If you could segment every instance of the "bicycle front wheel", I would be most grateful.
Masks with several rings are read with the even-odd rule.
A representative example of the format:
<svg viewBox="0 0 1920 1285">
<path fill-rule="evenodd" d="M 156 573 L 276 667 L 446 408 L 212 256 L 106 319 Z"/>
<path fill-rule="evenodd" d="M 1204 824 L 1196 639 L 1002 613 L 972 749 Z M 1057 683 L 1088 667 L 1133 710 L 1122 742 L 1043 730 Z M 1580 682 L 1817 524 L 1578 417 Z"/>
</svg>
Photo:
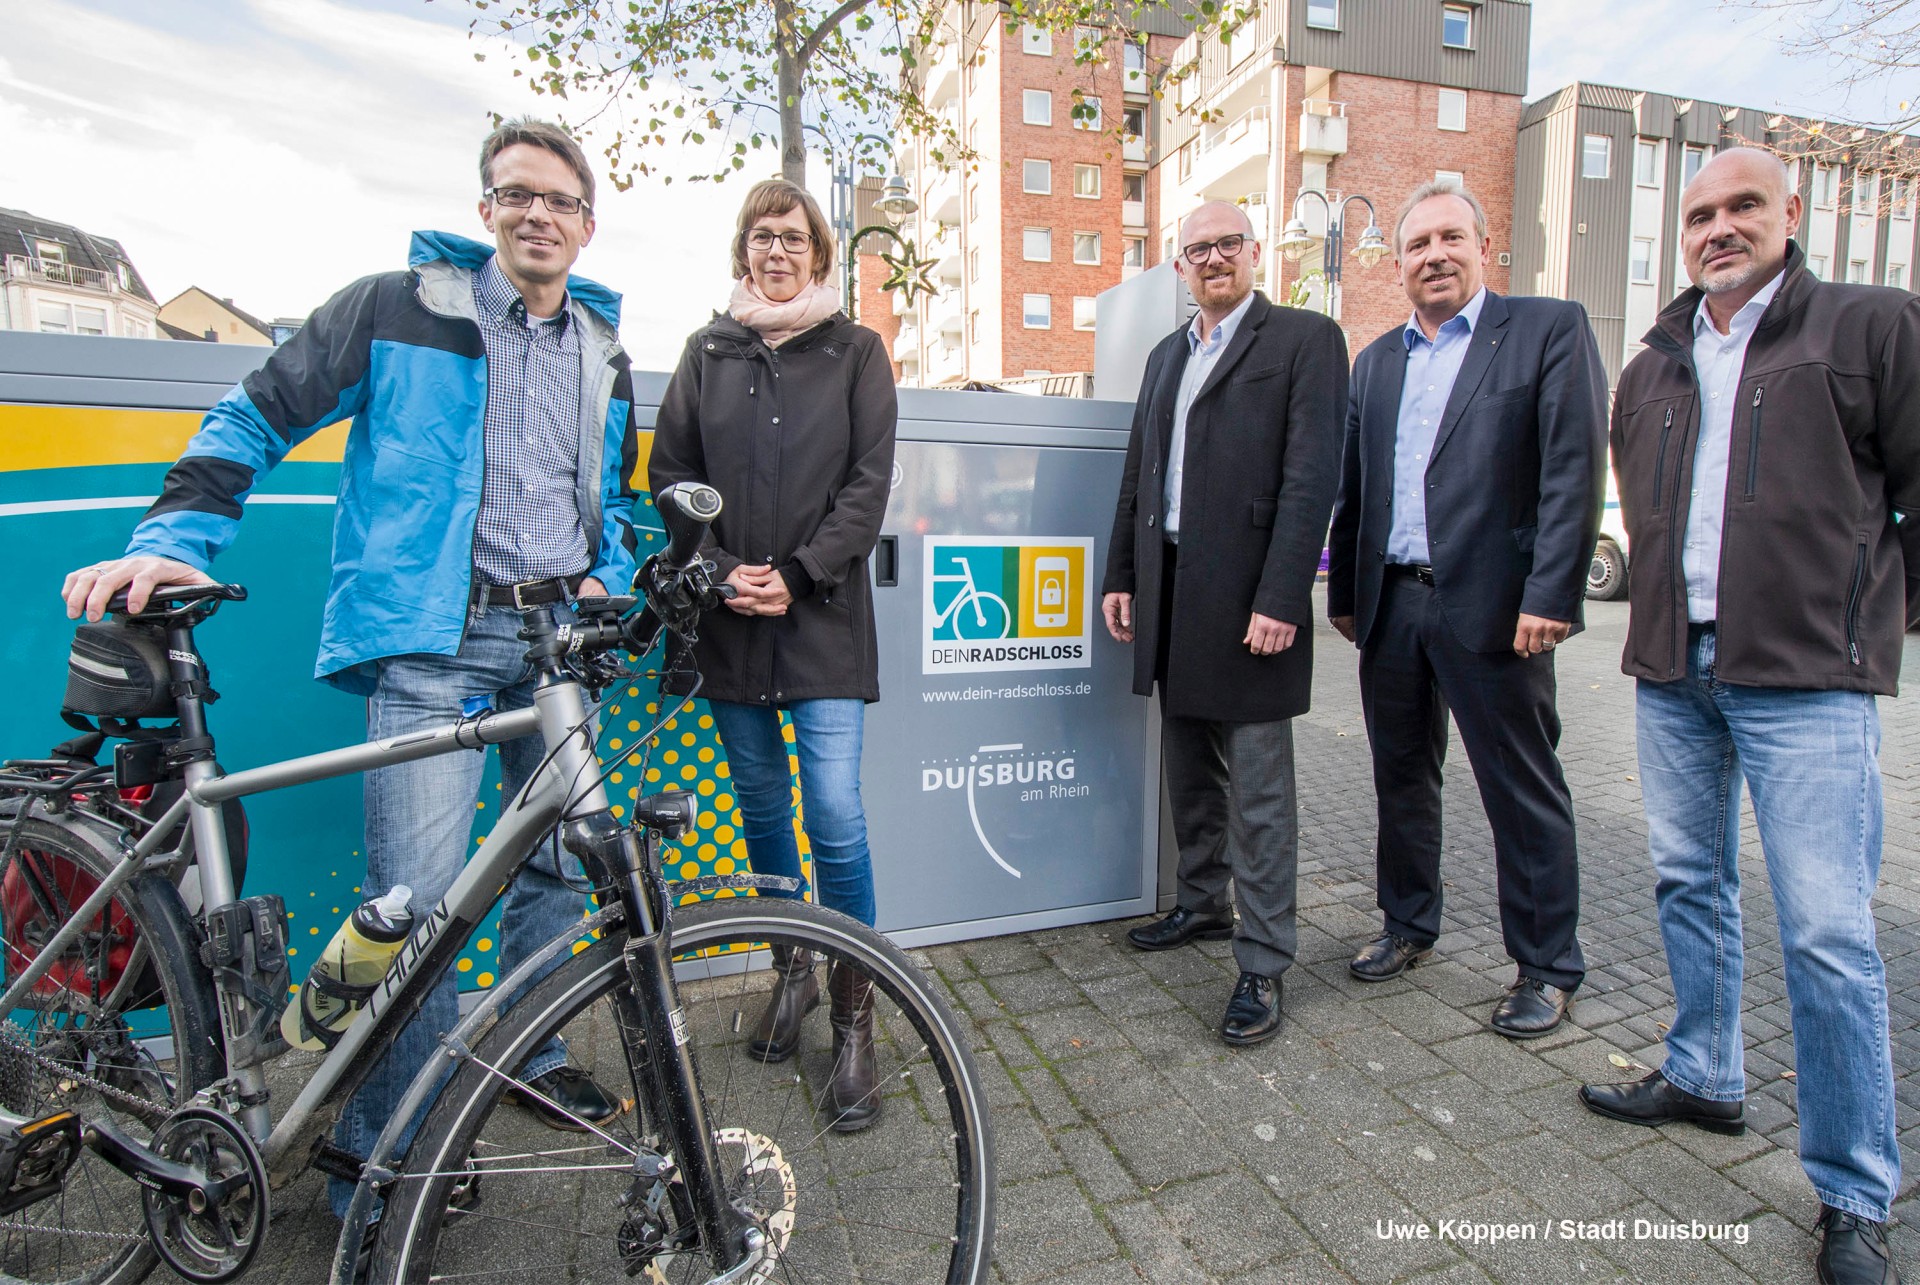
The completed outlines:
<svg viewBox="0 0 1920 1285">
<path fill-rule="evenodd" d="M 770 1249 L 751 1282 L 979 1282 L 987 1280 L 993 1220 L 994 1171 L 986 1097 L 961 1027 L 919 968 L 901 951 L 853 919 L 805 903 L 775 898 L 739 898 L 702 903 L 676 912 L 671 934 L 685 1027 L 728 1195 L 760 1225 Z M 527 993 L 481 1039 L 432 1107 L 388 1200 L 371 1278 L 378 1281 L 536 1280 L 564 1272 L 569 1280 L 697 1285 L 716 1273 L 679 1184 L 664 1193 L 636 1179 L 636 1160 L 671 1149 L 658 1121 L 631 1109 L 593 1133 L 560 1134 L 504 1097 L 509 1073 L 556 1034 L 565 1040 L 572 1061 L 610 1093 L 635 1095 L 627 1052 L 671 1035 L 636 1030 L 621 937 L 610 935 L 586 948 Z M 773 989 L 769 945 L 806 950 L 857 970 L 873 982 L 880 1116 L 859 1132 L 836 1132 L 823 1099 L 833 1060 L 826 1011 L 807 1019 L 797 1057 L 770 1066 L 749 1054 L 753 1028 Z"/>
</svg>

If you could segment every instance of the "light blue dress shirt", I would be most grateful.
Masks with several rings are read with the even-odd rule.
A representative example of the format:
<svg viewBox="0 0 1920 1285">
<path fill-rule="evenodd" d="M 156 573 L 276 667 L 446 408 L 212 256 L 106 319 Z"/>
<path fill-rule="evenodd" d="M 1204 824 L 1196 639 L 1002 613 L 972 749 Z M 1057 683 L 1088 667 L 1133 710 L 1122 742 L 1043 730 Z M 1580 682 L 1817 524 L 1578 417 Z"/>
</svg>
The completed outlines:
<svg viewBox="0 0 1920 1285">
<path fill-rule="evenodd" d="M 1414 316 L 1402 332 L 1407 351 L 1405 379 L 1396 432 L 1392 499 L 1393 511 L 1386 553 L 1389 562 L 1429 565 L 1431 560 L 1425 502 L 1425 474 L 1449 398 L 1470 345 L 1487 294 L 1483 286 L 1462 309 L 1439 328 L 1430 342 Z"/>
<path fill-rule="evenodd" d="M 1720 334 L 1709 317 L 1704 296 L 1695 314 L 1693 357 L 1700 388 L 1700 421 L 1684 535 L 1682 563 L 1690 622 L 1710 622 L 1717 618 L 1717 589 L 1732 434 L 1747 347 L 1760 317 L 1782 284 L 1784 269 L 1734 314 L 1727 335 Z"/>
<path fill-rule="evenodd" d="M 1190 356 L 1184 368 L 1177 394 L 1165 485 L 1163 531 L 1167 540 L 1177 543 L 1180 526 L 1180 500 L 1183 481 L 1186 426 L 1190 406 L 1247 312 L 1254 297 L 1251 290 L 1245 299 L 1203 338 L 1201 333 L 1202 315 L 1197 313 L 1186 332 Z"/>
</svg>

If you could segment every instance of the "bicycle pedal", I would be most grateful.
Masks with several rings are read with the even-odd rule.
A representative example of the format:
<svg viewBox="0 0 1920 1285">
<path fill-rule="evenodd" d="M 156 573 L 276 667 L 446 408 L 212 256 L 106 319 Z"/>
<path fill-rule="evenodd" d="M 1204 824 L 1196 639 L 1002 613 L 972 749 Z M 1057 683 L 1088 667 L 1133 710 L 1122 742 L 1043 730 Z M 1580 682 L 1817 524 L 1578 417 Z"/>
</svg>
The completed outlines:
<svg viewBox="0 0 1920 1285">
<path fill-rule="evenodd" d="M 0 1216 L 9 1215 L 61 1191 L 66 1173 L 82 1148 L 79 1116 L 70 1111 L 65 1111 L 0 1132 Z"/>
</svg>

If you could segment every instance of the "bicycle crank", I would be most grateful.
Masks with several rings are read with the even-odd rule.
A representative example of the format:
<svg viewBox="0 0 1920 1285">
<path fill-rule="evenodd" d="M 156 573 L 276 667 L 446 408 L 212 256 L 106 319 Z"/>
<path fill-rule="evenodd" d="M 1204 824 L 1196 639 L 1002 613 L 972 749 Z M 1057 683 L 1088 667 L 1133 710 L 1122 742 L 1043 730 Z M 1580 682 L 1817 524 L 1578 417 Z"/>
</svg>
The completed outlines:
<svg viewBox="0 0 1920 1285">
<path fill-rule="evenodd" d="M 133 1176 L 144 1185 L 144 1213 L 149 1235 L 159 1255 L 180 1277 L 210 1285 L 231 1280 L 245 1271 L 264 1241 L 268 1225 L 269 1201 L 267 1172 L 251 1137 L 233 1119 L 212 1108 L 189 1106 L 171 1115 L 155 1132 L 148 1152 L 168 1166 L 191 1175 L 195 1182 L 185 1186 L 137 1172 Z"/>
</svg>

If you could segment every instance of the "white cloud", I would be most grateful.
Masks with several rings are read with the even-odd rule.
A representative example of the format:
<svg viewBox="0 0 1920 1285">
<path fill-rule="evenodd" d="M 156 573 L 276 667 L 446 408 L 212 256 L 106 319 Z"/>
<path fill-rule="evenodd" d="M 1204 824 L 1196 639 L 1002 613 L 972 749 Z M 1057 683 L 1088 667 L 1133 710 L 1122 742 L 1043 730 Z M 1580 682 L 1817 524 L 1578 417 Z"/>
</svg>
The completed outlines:
<svg viewBox="0 0 1920 1285">
<path fill-rule="evenodd" d="M 158 17 L 98 12 L 63 0 L 9 10 L 11 61 L 0 60 L 0 136 L 9 139 L 0 202 L 121 240 L 160 299 L 196 284 L 262 317 L 305 314 L 352 278 L 402 266 L 410 230 L 429 227 L 485 238 L 477 217 L 477 150 L 492 111 L 554 116 L 556 104 L 512 78 L 502 60 L 474 61 L 477 45 L 461 27 L 395 12 L 376 13 L 326 0 L 179 1 Z M 597 235 L 578 269 L 627 295 L 623 336 L 640 369 L 671 368 L 686 335 L 726 300 L 726 238 L 745 183 L 661 185 L 645 180 L 625 194 L 601 183 Z M 678 172 L 712 164 L 697 153 Z"/>
</svg>

